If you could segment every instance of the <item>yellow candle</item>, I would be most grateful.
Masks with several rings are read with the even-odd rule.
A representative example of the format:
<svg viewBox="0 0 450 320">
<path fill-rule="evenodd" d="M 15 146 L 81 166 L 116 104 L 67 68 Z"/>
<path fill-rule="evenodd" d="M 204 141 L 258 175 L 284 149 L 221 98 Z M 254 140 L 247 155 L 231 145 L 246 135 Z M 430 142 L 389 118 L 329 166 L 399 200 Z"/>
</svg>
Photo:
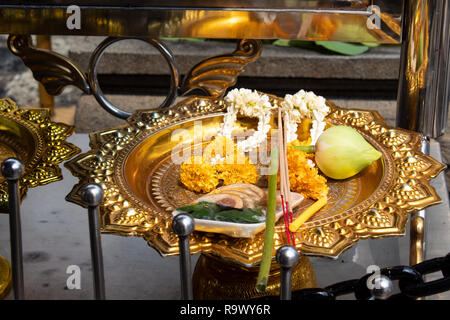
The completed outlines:
<svg viewBox="0 0 450 320">
<path fill-rule="evenodd" d="M 327 202 L 327 198 L 326 196 L 318 199 L 318 200 L 305 210 L 290 224 L 289 229 L 292 232 L 296 232 L 300 227 L 304 223 L 315 213 L 323 207 Z"/>
</svg>

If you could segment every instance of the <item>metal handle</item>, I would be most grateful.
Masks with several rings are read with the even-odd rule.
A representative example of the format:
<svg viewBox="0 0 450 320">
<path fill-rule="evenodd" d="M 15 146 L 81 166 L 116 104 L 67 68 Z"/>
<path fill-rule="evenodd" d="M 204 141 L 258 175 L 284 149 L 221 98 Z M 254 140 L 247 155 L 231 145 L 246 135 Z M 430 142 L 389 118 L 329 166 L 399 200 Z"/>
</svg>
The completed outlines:
<svg viewBox="0 0 450 320">
<path fill-rule="evenodd" d="M 23 172 L 23 165 L 20 160 L 13 158 L 9 158 L 4 160 L 1 166 L 2 175 L 8 180 L 8 199 L 11 249 L 12 271 L 12 277 L 15 299 L 20 300 L 24 299 L 24 289 L 23 266 L 22 244 L 21 221 L 20 205 L 19 184 L 19 180 L 22 176 Z"/>
<path fill-rule="evenodd" d="M 155 47 L 161 54 L 169 65 L 171 77 L 170 88 L 169 93 L 163 103 L 158 108 L 167 108 L 176 100 L 179 81 L 179 74 L 175 59 L 169 48 L 157 39 L 141 38 L 126 38 L 108 37 L 98 45 L 91 57 L 88 70 L 88 80 L 92 93 L 100 105 L 108 112 L 114 116 L 122 119 L 126 119 L 132 114 L 122 110 L 110 102 L 104 95 L 99 85 L 97 74 L 97 69 L 99 61 L 107 48 L 114 43 L 123 40 L 131 39 L 143 41 Z"/>
<path fill-rule="evenodd" d="M 93 271 L 94 281 L 94 295 L 96 300 L 105 300 L 105 290 L 104 271 L 102 250 L 98 207 L 103 198 L 103 191 L 100 186 L 93 184 L 87 184 L 81 191 L 81 196 L 84 203 L 88 206 L 89 226 L 91 253 Z"/>
<path fill-rule="evenodd" d="M 280 300 L 291 300 L 292 286 L 292 269 L 298 262 L 299 258 L 299 254 L 297 250 L 292 246 L 286 245 L 281 247 L 277 250 L 276 257 L 277 261 L 281 267 L 281 273 L 280 296 Z"/>
<path fill-rule="evenodd" d="M 178 235 L 179 239 L 180 265 L 181 293 L 181 298 L 184 300 L 193 300 L 193 291 L 191 275 L 191 269 L 190 246 L 190 235 L 193 231 L 195 226 L 194 219 L 190 215 L 184 214 L 178 214 L 173 220 L 172 225 L 173 231 Z"/>
</svg>

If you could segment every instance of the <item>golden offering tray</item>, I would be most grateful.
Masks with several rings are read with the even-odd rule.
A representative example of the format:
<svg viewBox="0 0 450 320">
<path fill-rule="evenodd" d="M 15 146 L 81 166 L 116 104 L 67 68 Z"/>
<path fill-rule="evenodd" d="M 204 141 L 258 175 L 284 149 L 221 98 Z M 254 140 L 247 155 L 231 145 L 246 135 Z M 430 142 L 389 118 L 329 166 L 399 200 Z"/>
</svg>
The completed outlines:
<svg viewBox="0 0 450 320">
<path fill-rule="evenodd" d="M 193 133 L 194 122 L 201 120 L 204 134 L 213 134 L 217 131 L 226 107 L 222 99 L 192 96 L 168 109 L 135 112 L 123 126 L 89 134 L 91 150 L 64 164 L 80 181 L 67 196 L 67 200 L 81 205 L 80 188 L 88 183 L 98 183 L 104 191 L 104 198 L 100 208 L 102 232 L 125 236 L 141 236 L 164 257 L 178 254 L 178 239 L 171 227 L 173 209 L 194 199 L 196 195 L 184 189 L 177 181 L 177 166 L 170 162 L 171 150 L 180 141 L 171 138 L 180 129 Z M 330 199 L 327 205 L 314 216 L 295 233 L 297 249 L 303 254 L 336 257 L 360 239 L 404 235 L 409 212 L 438 203 L 440 198 L 428 182 L 444 169 L 444 165 L 421 152 L 421 135 L 407 130 L 389 127 L 376 111 L 353 110 L 343 109 L 328 101 L 331 111 L 327 118 L 328 123 L 353 126 L 383 155 L 381 159 L 353 178 L 340 182 L 330 181 Z M 261 258 L 263 246 L 263 232 L 252 238 L 233 238 L 218 234 L 194 232 L 191 238 L 191 253 L 207 253 L 247 268 L 257 265 Z M 284 222 L 278 221 L 276 228 L 274 251 L 284 244 Z M 271 96 L 272 104 L 277 105 L 282 99 Z M 307 202 L 294 211 L 294 217 L 306 206 Z"/>
<path fill-rule="evenodd" d="M 29 188 L 44 185 L 62 179 L 61 170 L 58 165 L 62 162 L 69 159 L 81 151 L 79 148 L 65 141 L 74 132 L 74 127 L 61 123 L 51 122 L 49 109 L 31 109 L 19 108 L 10 98 L 0 99 L 0 163 L 6 159 L 12 157 L 19 159 L 24 165 L 24 172 L 19 184 L 20 200 L 24 198 Z M 7 295 L 11 286 L 12 277 L 11 268 L 8 262 L 4 257 L 0 256 L 0 299 Z M 8 213 L 8 181 L 0 174 L 0 213 Z"/>
<path fill-rule="evenodd" d="M 26 195 L 28 188 L 45 185 L 62 179 L 61 170 L 58 165 L 62 162 L 71 158 L 82 150 L 72 144 L 65 141 L 74 131 L 74 127 L 61 123 L 52 122 L 49 111 L 45 109 L 33 109 L 19 108 L 10 98 L 0 99 L 0 162 L 10 157 L 15 157 L 22 161 L 24 165 L 24 173 L 20 183 L 20 190 L 21 200 Z M 8 212 L 8 192 L 7 181 L 2 177 L 0 177 L 0 213 L 4 213 Z"/>
</svg>

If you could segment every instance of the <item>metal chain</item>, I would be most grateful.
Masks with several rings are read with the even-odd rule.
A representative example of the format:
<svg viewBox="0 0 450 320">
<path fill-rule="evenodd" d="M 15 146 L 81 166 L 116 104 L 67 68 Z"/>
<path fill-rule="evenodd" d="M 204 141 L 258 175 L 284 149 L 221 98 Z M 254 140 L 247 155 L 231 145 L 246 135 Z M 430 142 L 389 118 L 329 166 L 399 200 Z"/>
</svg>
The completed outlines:
<svg viewBox="0 0 450 320">
<path fill-rule="evenodd" d="M 445 256 L 428 260 L 412 266 L 397 266 L 384 268 L 380 270 L 380 274 L 392 281 L 399 280 L 399 284 L 400 293 L 390 296 L 388 300 L 412 300 L 421 297 L 429 296 L 445 292 L 450 290 L 450 253 Z M 369 278 L 375 274 L 371 273 L 365 275 L 359 279 L 354 279 L 341 282 L 322 288 L 306 288 L 292 292 L 292 300 L 334 300 L 340 296 L 353 293 L 357 300 L 367 300 L 374 299 L 372 293 L 367 284 Z M 424 276 L 438 271 L 442 272 L 443 277 L 434 281 L 425 282 Z M 254 300 L 276 300 L 280 297 L 274 296 L 266 296 Z"/>
<path fill-rule="evenodd" d="M 428 274 L 436 272 L 442 272 L 443 277 L 439 279 L 433 281 L 427 282 L 415 282 L 409 283 L 401 282 L 399 283 L 402 293 L 410 297 L 416 298 L 423 297 L 440 293 L 450 290 L 450 252 L 446 257 L 431 259 L 418 264 L 412 267 L 415 271 L 423 277 Z"/>
</svg>

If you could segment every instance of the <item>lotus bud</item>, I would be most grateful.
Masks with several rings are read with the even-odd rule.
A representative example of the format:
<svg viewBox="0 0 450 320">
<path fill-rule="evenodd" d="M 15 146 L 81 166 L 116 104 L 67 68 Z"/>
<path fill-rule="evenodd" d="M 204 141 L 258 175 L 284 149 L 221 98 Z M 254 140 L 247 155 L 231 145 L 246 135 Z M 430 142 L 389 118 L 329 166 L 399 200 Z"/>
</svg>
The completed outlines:
<svg viewBox="0 0 450 320">
<path fill-rule="evenodd" d="M 320 170 L 327 176 L 334 179 L 345 179 L 354 176 L 380 158 L 382 154 L 366 141 L 358 131 L 348 126 L 335 126 L 328 129 L 320 135 L 315 145 L 315 160 Z"/>
</svg>

